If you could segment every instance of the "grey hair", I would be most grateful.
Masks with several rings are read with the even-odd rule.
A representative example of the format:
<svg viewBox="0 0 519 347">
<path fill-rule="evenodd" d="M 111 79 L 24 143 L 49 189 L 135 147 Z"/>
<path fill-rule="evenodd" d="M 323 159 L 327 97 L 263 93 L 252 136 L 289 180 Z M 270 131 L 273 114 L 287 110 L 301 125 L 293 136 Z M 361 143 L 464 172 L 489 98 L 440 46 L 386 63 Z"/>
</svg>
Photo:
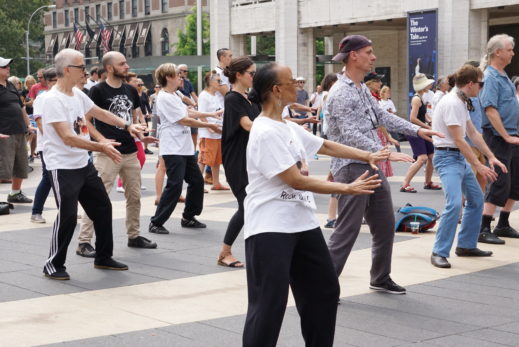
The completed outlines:
<svg viewBox="0 0 519 347">
<path fill-rule="evenodd" d="M 185 64 L 179 64 L 181 65 L 177 65 L 177 69 L 180 69 L 185 67 L 187 70 L 188 66 Z"/>
<path fill-rule="evenodd" d="M 19 83 L 20 83 L 20 79 L 16 76 L 10 76 L 8 79 L 8 81 L 15 85 Z"/>
<path fill-rule="evenodd" d="M 76 50 L 69 48 L 68 48 L 61 50 L 55 57 L 54 62 L 57 76 L 59 77 L 63 77 L 64 75 L 64 68 L 73 63 L 73 60 L 78 57 L 79 57 L 83 58 L 84 56 L 82 53 Z"/>
<path fill-rule="evenodd" d="M 485 70 L 488 65 L 490 61 L 494 56 L 498 49 L 503 49 L 508 41 L 511 43 L 513 48 L 515 45 L 514 38 L 506 34 L 498 34 L 491 37 L 488 42 L 486 49 L 486 53 L 483 57 L 480 64 L 480 69 Z"/>
</svg>

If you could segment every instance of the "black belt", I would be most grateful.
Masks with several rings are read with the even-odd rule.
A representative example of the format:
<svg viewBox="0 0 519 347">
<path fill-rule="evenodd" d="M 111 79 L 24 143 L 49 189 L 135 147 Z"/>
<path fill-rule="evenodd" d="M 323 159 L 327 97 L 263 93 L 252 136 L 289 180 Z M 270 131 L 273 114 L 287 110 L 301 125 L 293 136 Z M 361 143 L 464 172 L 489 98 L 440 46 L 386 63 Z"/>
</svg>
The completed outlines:
<svg viewBox="0 0 519 347">
<path fill-rule="evenodd" d="M 456 152 L 460 152 L 459 148 L 447 147 L 436 147 L 433 149 L 437 150 L 452 151 Z"/>
</svg>

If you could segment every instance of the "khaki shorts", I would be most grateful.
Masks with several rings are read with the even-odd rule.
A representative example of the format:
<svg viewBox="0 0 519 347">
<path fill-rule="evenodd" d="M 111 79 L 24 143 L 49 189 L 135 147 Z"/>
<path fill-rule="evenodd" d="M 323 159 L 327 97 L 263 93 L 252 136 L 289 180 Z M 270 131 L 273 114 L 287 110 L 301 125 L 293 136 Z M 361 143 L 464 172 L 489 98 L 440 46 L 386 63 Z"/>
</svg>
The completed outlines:
<svg viewBox="0 0 519 347">
<path fill-rule="evenodd" d="M 14 177 L 24 179 L 28 177 L 28 154 L 25 134 L 15 134 L 5 139 L 0 139 L 0 179 L 4 180 L 8 180 Z"/>
<path fill-rule="evenodd" d="M 222 164 L 221 139 L 217 139 L 201 138 L 199 146 L 200 150 L 199 159 L 199 163 L 210 166 L 217 166 Z"/>
</svg>

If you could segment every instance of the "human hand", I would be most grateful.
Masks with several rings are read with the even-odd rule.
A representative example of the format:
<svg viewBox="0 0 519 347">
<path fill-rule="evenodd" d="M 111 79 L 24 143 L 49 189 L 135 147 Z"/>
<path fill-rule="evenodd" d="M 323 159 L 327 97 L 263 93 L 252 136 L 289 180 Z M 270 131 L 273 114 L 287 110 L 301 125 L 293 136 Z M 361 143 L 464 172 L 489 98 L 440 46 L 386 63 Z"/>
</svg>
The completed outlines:
<svg viewBox="0 0 519 347">
<path fill-rule="evenodd" d="M 348 184 L 344 184 L 344 190 L 341 194 L 357 195 L 366 194 L 373 194 L 376 188 L 380 187 L 382 181 L 378 178 L 378 174 L 373 175 L 368 177 L 369 171 L 367 170 L 353 182 Z"/>
<path fill-rule="evenodd" d="M 406 162 L 413 163 L 415 160 L 410 156 L 404 153 L 400 152 L 391 152 L 389 156 L 389 160 L 391 161 L 402 162 Z"/>
<path fill-rule="evenodd" d="M 118 146 L 121 144 L 118 142 L 103 142 L 105 143 L 101 143 L 102 147 L 100 151 L 105 154 L 116 163 L 120 163 L 122 160 L 122 156 L 120 152 L 114 148 L 114 146 Z"/>
<path fill-rule="evenodd" d="M 149 144 L 158 143 L 159 141 L 160 140 L 155 137 L 151 136 L 146 136 L 141 139 L 140 139 L 142 143 L 147 144 Z"/>
<path fill-rule="evenodd" d="M 378 168 L 376 165 L 376 163 L 382 160 L 387 160 L 389 157 L 391 153 L 388 147 L 386 146 L 384 147 L 378 151 L 373 153 L 369 153 L 368 158 L 368 162 L 370 165 L 374 170 L 378 170 Z"/>
<path fill-rule="evenodd" d="M 442 133 L 433 131 L 429 129 L 421 128 L 420 128 L 417 133 L 417 135 L 427 141 L 432 142 L 432 136 L 437 136 L 441 138 L 443 138 L 446 136 Z"/>
<path fill-rule="evenodd" d="M 488 159 L 489 164 L 491 169 L 495 170 L 495 166 L 498 166 L 504 174 L 508 173 L 508 171 L 505 165 L 500 161 L 496 158 L 494 157 Z"/>
<path fill-rule="evenodd" d="M 139 134 L 144 133 L 142 132 L 147 132 L 148 130 L 146 127 L 139 124 L 130 124 L 127 129 L 128 131 L 131 135 L 136 137 L 139 138 Z"/>
</svg>

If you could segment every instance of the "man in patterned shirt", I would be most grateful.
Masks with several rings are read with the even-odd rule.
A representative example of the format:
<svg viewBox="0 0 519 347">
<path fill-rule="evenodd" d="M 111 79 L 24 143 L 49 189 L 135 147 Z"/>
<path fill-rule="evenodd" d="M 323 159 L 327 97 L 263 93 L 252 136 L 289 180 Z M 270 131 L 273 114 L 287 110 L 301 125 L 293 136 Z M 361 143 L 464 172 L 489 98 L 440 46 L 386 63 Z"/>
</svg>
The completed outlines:
<svg viewBox="0 0 519 347">
<path fill-rule="evenodd" d="M 328 109 L 329 139 L 352 147 L 374 152 L 380 149 L 382 145 L 376 133 L 377 127 L 382 126 L 389 130 L 413 136 L 419 136 L 430 141 L 432 135 L 443 136 L 443 135 L 417 126 L 382 109 L 373 97 L 363 81 L 365 75 L 373 69 L 376 58 L 373 52 L 372 42 L 362 35 L 350 35 L 341 40 L 338 53 L 332 60 L 344 63 L 345 69 L 329 92 L 328 101 Z M 334 231 L 330 238 L 328 246 L 338 275 L 340 275 L 357 237 L 364 217 L 373 236 L 372 247 L 372 262 L 370 288 L 376 290 L 393 294 L 405 294 L 405 288 L 398 285 L 390 279 L 392 250 L 394 235 L 394 215 L 389 183 L 383 174 L 379 169 L 378 174 L 382 180 L 382 185 L 371 195 L 342 195 L 338 197 L 338 216 Z M 349 159 L 332 158 L 331 170 L 335 181 L 349 183 L 366 171 L 372 169 L 364 163 Z M 412 158 L 404 153 L 392 152 L 388 160 L 395 161 L 413 162 Z"/>
</svg>

